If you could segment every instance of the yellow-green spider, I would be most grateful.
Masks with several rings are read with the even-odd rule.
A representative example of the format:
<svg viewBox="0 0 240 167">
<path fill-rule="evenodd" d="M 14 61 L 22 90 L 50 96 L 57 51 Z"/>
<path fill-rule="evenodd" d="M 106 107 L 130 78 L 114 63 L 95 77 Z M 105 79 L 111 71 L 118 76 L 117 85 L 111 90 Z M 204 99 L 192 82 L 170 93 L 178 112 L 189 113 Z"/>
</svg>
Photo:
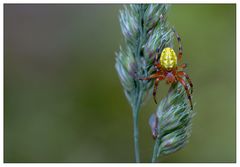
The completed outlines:
<svg viewBox="0 0 240 167">
<path fill-rule="evenodd" d="M 153 96 L 155 103 L 157 103 L 156 98 L 156 94 L 159 81 L 166 79 L 167 84 L 172 84 L 178 82 L 180 82 L 183 86 L 188 96 L 188 97 L 190 104 L 192 110 L 194 108 L 193 107 L 190 93 L 187 85 L 185 81 L 182 77 L 186 78 L 191 88 L 191 94 L 193 91 L 193 85 L 188 75 L 183 71 L 182 71 L 185 67 L 186 69 L 186 64 L 179 65 L 179 67 L 176 62 L 182 58 L 182 48 L 181 41 L 180 37 L 177 32 L 173 29 L 173 30 L 175 34 L 179 45 L 179 49 L 178 56 L 176 56 L 176 54 L 172 48 L 168 47 L 163 49 L 161 53 L 158 50 L 157 52 L 154 59 L 154 63 L 155 73 L 145 78 L 140 78 L 140 80 L 146 80 L 155 79 L 154 85 Z M 159 56 L 160 54 L 160 58 L 159 60 Z"/>
</svg>

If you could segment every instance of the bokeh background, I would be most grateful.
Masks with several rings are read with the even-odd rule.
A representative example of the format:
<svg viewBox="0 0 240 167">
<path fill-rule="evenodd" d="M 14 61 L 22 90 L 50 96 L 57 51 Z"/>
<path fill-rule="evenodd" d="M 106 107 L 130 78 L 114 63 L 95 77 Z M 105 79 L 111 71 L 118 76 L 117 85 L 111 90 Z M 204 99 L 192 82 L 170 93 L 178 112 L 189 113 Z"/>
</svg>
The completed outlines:
<svg viewBox="0 0 240 167">
<path fill-rule="evenodd" d="M 16 5 L 4 4 L 4 162 L 134 162 L 133 141 L 131 109 L 124 95 L 123 90 L 114 66 L 115 62 L 115 52 L 124 41 L 122 36 L 118 19 L 119 10 L 123 5 Z M 188 72 L 192 79 L 195 89 L 193 102 L 197 103 L 195 109 L 197 113 L 193 121 L 193 129 L 190 141 L 184 149 L 170 155 L 160 158 L 160 162 L 236 162 L 236 8 L 236 4 L 220 5 L 203 5 L 173 4 L 169 12 L 169 23 L 175 27 L 181 36 L 184 49 L 183 61 L 188 63 Z M 155 110 L 156 106 L 152 99 L 142 108 L 140 115 L 140 137 L 141 157 L 143 162 L 150 162 L 153 146 L 153 141 L 148 123 L 149 116 Z M 166 83 L 160 83 L 161 90 L 158 94 L 159 99 L 166 95 L 167 89 Z"/>
</svg>

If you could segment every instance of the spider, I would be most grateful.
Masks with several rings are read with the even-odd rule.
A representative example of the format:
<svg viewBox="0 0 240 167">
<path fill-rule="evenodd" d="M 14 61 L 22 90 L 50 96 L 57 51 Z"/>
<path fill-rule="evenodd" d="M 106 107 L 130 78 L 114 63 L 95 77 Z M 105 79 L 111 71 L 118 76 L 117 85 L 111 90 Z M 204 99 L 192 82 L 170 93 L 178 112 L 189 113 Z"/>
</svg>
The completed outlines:
<svg viewBox="0 0 240 167">
<path fill-rule="evenodd" d="M 155 73 L 145 78 L 140 78 L 140 80 L 148 80 L 155 79 L 154 85 L 153 96 L 155 103 L 157 104 L 156 98 L 156 94 L 159 81 L 166 79 L 166 83 L 169 84 L 180 82 L 184 88 L 187 94 L 189 102 L 192 110 L 193 108 L 191 97 L 192 92 L 193 94 L 193 85 L 188 75 L 183 71 L 182 70 L 188 65 L 184 64 L 178 66 L 177 63 L 178 60 L 181 60 L 183 54 L 182 49 L 181 41 L 180 37 L 174 28 L 173 31 L 176 37 L 178 42 L 179 48 L 178 56 L 176 56 L 176 54 L 172 48 L 168 47 L 164 48 L 161 53 L 160 59 L 159 61 L 159 57 L 160 53 L 158 48 L 154 60 L 154 65 Z M 191 88 L 191 95 L 189 89 L 183 77 L 185 77 L 187 80 Z"/>
</svg>

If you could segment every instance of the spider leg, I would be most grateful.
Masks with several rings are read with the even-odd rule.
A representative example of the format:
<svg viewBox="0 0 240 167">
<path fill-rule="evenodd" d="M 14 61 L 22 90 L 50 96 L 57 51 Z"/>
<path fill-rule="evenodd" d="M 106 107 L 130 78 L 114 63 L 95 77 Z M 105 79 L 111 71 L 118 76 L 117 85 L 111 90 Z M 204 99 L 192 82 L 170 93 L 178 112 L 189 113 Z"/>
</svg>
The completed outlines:
<svg viewBox="0 0 240 167">
<path fill-rule="evenodd" d="M 193 92 L 193 85 L 190 78 L 189 78 L 188 74 L 184 73 L 186 72 L 180 71 L 177 73 L 179 76 L 185 76 L 191 88 L 191 95 Z"/>
<path fill-rule="evenodd" d="M 157 48 L 156 51 L 154 59 L 154 63 L 157 64 L 158 64 L 158 63 L 160 56 L 160 48 Z"/>
<path fill-rule="evenodd" d="M 156 53 L 154 59 L 154 64 L 157 64 L 158 57 L 158 53 Z"/>
<path fill-rule="evenodd" d="M 156 63 L 155 62 L 154 67 L 157 72 L 160 72 L 161 71 L 161 67 L 160 63 Z"/>
<path fill-rule="evenodd" d="M 154 59 L 154 67 L 156 71 L 160 71 L 158 69 L 160 65 L 158 62 L 158 53 L 156 53 Z"/>
<path fill-rule="evenodd" d="M 183 63 L 185 64 L 182 64 L 178 66 L 177 65 L 177 69 L 182 68 L 183 69 L 187 67 L 187 64 Z"/>
<path fill-rule="evenodd" d="M 177 76 L 178 81 L 183 85 L 186 92 L 188 96 L 188 99 L 190 103 L 191 109 L 193 109 L 193 107 L 190 93 L 187 86 L 185 82 L 182 78 L 178 77 Z"/>
<path fill-rule="evenodd" d="M 156 21 L 155 21 L 147 31 L 147 34 L 151 34 L 153 29 L 155 28 L 158 23 L 159 20 L 158 20 Z"/>
<path fill-rule="evenodd" d="M 157 25 L 160 20 L 160 22 L 164 20 L 162 19 L 164 19 L 162 14 L 161 14 L 158 20 L 154 22 L 151 26 L 147 31 L 147 34 L 152 33 L 152 31 Z M 150 17 L 149 21 L 152 20 Z"/>
<path fill-rule="evenodd" d="M 165 77 L 164 76 L 160 76 L 155 80 L 154 84 L 153 97 L 156 104 L 157 104 L 156 95 L 157 90 L 159 81 L 163 80 Z"/>
<path fill-rule="evenodd" d="M 175 33 L 178 43 L 179 47 L 178 58 L 178 60 L 181 60 L 183 52 L 182 49 L 183 51 L 181 43 L 181 39 L 179 35 L 174 28 L 172 28 L 174 33 Z"/>
<path fill-rule="evenodd" d="M 159 57 L 160 59 L 159 55 L 160 57 L 161 51 L 160 53 L 161 49 L 160 47 L 161 46 L 157 47 L 154 61 L 156 63 L 158 63 Z"/>
<path fill-rule="evenodd" d="M 154 61 L 154 67 L 157 72 L 162 71 L 162 68 L 160 63 L 158 62 L 160 53 L 157 51 L 158 53 L 155 54 Z"/>
<path fill-rule="evenodd" d="M 157 78 L 161 75 L 158 71 L 158 73 L 153 74 L 148 77 L 144 78 L 138 78 L 141 80 L 148 80 L 156 78 Z"/>
</svg>

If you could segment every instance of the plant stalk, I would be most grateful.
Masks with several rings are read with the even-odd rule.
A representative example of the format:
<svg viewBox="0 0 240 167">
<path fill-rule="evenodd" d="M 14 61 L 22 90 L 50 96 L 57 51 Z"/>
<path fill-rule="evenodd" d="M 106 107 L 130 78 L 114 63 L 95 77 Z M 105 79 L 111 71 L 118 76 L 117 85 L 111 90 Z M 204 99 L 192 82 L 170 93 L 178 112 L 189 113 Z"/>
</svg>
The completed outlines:
<svg viewBox="0 0 240 167">
<path fill-rule="evenodd" d="M 133 114 L 133 118 L 134 130 L 134 144 L 135 156 L 135 160 L 136 162 L 140 162 L 140 158 L 139 147 L 139 142 L 138 137 L 139 139 L 138 124 L 138 110 L 137 112 Z"/>
<path fill-rule="evenodd" d="M 138 164 L 140 162 L 140 158 L 139 143 L 139 137 L 138 122 L 139 122 L 138 119 L 141 103 L 142 96 L 141 92 L 141 90 L 134 106 L 133 107 L 133 122 L 134 138 L 134 146 L 135 156 L 135 160 Z"/>
</svg>

